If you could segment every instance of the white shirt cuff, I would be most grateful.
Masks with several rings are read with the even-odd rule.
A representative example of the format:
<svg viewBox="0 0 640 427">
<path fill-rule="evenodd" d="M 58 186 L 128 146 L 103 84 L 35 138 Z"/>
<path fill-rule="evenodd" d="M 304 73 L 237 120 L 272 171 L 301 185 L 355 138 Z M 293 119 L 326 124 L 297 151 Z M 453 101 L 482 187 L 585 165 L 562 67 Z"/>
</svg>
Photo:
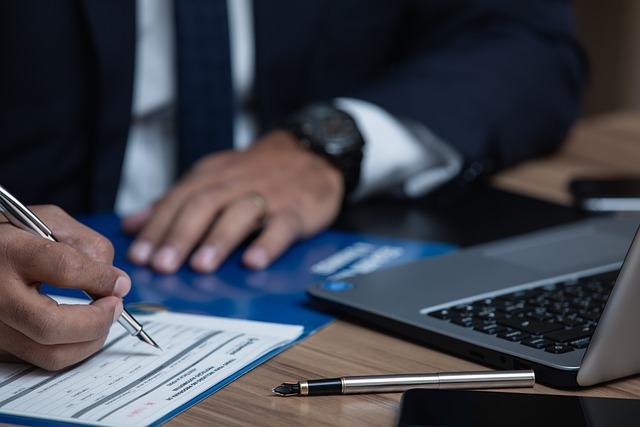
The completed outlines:
<svg viewBox="0 0 640 427">
<path fill-rule="evenodd" d="M 401 120 L 375 105 L 364 101 L 350 98 L 338 98 L 334 100 L 334 105 L 350 114 L 354 119 L 365 141 L 365 145 L 360 182 L 352 197 L 357 200 L 376 193 L 400 191 L 404 196 L 418 197 L 427 193 L 455 176 L 462 169 L 462 157 L 457 151 L 441 140 L 425 126 L 412 120 Z"/>
</svg>

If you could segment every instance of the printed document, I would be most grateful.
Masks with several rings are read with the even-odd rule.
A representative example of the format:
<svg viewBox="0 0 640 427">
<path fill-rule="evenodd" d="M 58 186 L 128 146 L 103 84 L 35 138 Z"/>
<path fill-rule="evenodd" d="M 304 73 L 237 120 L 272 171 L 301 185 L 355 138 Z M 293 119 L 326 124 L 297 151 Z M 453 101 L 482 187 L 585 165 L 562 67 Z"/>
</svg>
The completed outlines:
<svg viewBox="0 0 640 427">
<path fill-rule="evenodd" d="M 159 312 L 151 315 L 136 315 L 148 334 L 162 347 L 162 351 L 155 349 L 133 337 L 117 324 L 112 327 L 111 332 L 102 350 L 81 364 L 59 372 L 49 372 L 24 364 L 0 363 L 0 414 L 81 424 L 119 426 L 143 426 L 165 421 L 182 410 L 217 384 L 244 371 L 259 358 L 272 351 L 295 341 L 304 332 L 301 326 L 278 324 L 167 312 Z"/>
</svg>

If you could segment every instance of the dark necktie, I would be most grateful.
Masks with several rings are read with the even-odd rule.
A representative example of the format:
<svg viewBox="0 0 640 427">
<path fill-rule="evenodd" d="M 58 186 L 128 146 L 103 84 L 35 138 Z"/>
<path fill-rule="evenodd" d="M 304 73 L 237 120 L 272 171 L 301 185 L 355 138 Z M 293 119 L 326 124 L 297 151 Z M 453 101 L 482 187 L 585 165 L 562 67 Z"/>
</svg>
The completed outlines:
<svg viewBox="0 0 640 427">
<path fill-rule="evenodd" d="M 200 157 L 213 151 L 232 147 L 232 126 L 233 114 L 229 35 L 226 0 L 175 0 L 175 9 L 178 87 L 177 105 L 178 147 L 178 162 L 180 173 L 188 168 Z"/>
</svg>

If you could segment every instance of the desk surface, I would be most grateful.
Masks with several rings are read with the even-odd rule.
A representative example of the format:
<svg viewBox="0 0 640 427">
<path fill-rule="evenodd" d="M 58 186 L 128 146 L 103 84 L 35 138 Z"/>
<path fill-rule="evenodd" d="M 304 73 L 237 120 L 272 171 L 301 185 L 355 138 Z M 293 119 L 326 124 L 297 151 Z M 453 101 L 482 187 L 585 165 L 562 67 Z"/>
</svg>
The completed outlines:
<svg viewBox="0 0 640 427">
<path fill-rule="evenodd" d="M 347 425 L 388 426 L 395 425 L 401 394 L 330 396 L 303 398 L 293 397 L 285 398 L 272 395 L 270 389 L 284 381 L 346 375 L 472 370 L 487 368 L 387 334 L 380 330 L 348 320 L 337 320 L 303 342 L 289 349 L 265 363 L 167 423 L 172 426 L 215 425 L 251 425 L 270 426 L 297 425 L 326 426 Z M 499 175 L 494 181 L 497 187 L 539 197 L 562 205 L 570 202 L 565 189 L 571 174 L 594 174 L 603 175 L 613 172 L 633 172 L 640 163 L 640 113 L 625 113 L 585 121 L 577 126 L 564 149 L 552 157 L 531 162 Z M 578 391 L 558 390 L 539 385 L 521 392 L 572 394 L 627 398 L 640 397 L 640 376 Z M 414 230 L 418 229 L 432 237 L 438 230 L 429 230 L 422 216 L 410 214 L 402 220 Z M 558 214 L 555 220 L 561 222 L 572 218 L 572 211 L 567 209 Z M 505 233 L 514 233 L 517 229 L 507 229 Z M 543 222 L 546 215 L 539 215 Z M 554 209 L 550 204 L 545 209 Z M 514 218 L 513 223 L 522 222 Z"/>
</svg>

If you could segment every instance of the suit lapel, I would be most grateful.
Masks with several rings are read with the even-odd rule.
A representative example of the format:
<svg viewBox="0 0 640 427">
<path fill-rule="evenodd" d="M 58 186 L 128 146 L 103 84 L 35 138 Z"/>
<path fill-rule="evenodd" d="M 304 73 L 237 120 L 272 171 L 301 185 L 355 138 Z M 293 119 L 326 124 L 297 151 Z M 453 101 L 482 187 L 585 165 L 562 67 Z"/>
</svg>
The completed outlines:
<svg viewBox="0 0 640 427">
<path fill-rule="evenodd" d="M 97 96 L 95 120 L 94 150 L 92 154 L 93 163 L 87 166 L 94 169 L 91 193 L 95 210 L 112 209 L 120 177 L 121 168 L 131 117 L 134 69 L 136 24 L 135 17 L 135 1 L 131 0 L 81 0 L 87 19 L 90 44 L 93 48 L 96 72 L 95 88 Z"/>
</svg>

